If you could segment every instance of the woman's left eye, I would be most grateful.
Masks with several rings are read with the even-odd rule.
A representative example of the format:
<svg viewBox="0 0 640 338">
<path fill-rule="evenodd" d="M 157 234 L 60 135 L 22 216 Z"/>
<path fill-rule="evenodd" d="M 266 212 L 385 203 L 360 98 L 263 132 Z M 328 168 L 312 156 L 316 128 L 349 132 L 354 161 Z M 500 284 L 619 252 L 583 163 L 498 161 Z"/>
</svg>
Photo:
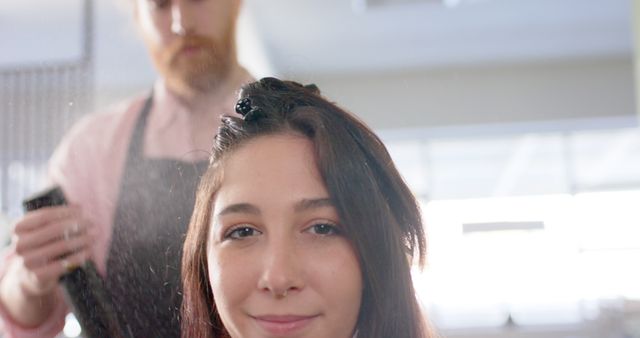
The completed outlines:
<svg viewBox="0 0 640 338">
<path fill-rule="evenodd" d="M 319 223 L 311 226 L 308 230 L 313 233 L 319 235 L 325 236 L 336 235 L 340 233 L 338 226 L 334 224 L 328 223 Z"/>
</svg>

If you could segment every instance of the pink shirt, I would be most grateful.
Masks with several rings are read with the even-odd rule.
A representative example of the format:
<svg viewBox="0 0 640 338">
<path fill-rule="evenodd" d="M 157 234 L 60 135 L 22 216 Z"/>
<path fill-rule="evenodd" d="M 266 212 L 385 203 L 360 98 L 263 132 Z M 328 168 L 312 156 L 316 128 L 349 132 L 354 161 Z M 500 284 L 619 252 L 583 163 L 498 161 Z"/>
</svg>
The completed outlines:
<svg viewBox="0 0 640 338">
<path fill-rule="evenodd" d="M 64 138 L 51 158 L 49 165 L 49 176 L 51 181 L 61 186 L 69 203 L 81 206 L 84 214 L 97 228 L 98 239 L 93 248 L 94 261 L 100 273 L 105 274 L 107 254 L 110 244 L 114 215 L 131 134 L 148 93 L 144 94 L 104 112 L 88 115 L 78 121 Z M 165 88 L 164 83 L 160 81 L 154 87 L 154 102 L 148 118 L 145 133 L 144 154 L 150 158 L 170 158 L 194 162 L 208 158 L 214 135 L 218 128 L 221 115 L 233 115 L 237 92 L 224 98 L 210 110 L 212 114 L 196 116 Z M 13 322 L 0 305 L 0 334 L 4 320 L 6 338 L 32 338 L 53 337 L 62 330 L 68 309 L 62 298 L 58 301 L 53 315 L 38 328 L 25 328 Z M 6 266 L 14 256 L 13 248 L 9 247 L 0 264 L 0 279 L 4 275 Z M 244 83 L 251 81 L 250 75 L 246 74 Z"/>
</svg>

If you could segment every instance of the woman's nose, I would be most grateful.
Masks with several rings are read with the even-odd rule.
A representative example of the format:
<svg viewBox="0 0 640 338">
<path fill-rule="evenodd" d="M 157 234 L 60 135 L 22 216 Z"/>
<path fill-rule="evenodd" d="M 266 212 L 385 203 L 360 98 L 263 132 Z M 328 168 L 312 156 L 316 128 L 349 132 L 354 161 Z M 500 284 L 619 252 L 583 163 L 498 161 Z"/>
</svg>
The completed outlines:
<svg viewBox="0 0 640 338">
<path fill-rule="evenodd" d="M 301 257 L 296 249 L 295 243 L 287 243 L 279 242 L 277 243 L 271 243 L 263 259 L 263 268 L 258 287 L 261 291 L 266 292 L 276 298 L 284 298 L 300 291 L 305 287 L 305 280 Z"/>
</svg>

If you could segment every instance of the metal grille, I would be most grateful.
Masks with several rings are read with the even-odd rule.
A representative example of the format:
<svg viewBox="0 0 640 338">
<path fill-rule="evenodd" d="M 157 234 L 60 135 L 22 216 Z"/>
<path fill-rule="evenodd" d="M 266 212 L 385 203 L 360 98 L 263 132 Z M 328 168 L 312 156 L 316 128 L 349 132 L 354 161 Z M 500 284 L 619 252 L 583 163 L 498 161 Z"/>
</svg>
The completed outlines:
<svg viewBox="0 0 640 338">
<path fill-rule="evenodd" d="M 26 196 L 43 187 L 47 161 L 63 135 L 77 118 L 91 109 L 93 92 L 93 0 L 83 0 L 82 5 L 81 37 L 82 53 L 77 60 L 39 65 L 28 65 L 4 69 L 0 68 L 0 211 L 13 217 L 21 213 L 21 202 Z"/>
</svg>

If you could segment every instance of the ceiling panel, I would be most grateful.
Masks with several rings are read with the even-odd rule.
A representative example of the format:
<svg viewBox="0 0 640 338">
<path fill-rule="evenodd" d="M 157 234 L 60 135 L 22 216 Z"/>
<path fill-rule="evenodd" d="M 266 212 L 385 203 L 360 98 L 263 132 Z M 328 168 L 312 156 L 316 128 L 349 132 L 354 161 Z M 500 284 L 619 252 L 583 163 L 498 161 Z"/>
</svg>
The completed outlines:
<svg viewBox="0 0 640 338">
<path fill-rule="evenodd" d="M 397 1 L 398 5 L 376 6 L 364 11 L 354 11 L 351 1 L 339 0 L 311 1 L 287 0 L 255 0 L 245 2 L 256 26 L 256 32 L 265 43 L 267 53 L 276 69 L 285 74 L 312 73 L 363 72 L 477 63 L 534 60 L 629 54 L 631 50 L 630 0 L 504 0 L 462 1 L 459 6 L 449 7 L 434 1 Z"/>
</svg>

